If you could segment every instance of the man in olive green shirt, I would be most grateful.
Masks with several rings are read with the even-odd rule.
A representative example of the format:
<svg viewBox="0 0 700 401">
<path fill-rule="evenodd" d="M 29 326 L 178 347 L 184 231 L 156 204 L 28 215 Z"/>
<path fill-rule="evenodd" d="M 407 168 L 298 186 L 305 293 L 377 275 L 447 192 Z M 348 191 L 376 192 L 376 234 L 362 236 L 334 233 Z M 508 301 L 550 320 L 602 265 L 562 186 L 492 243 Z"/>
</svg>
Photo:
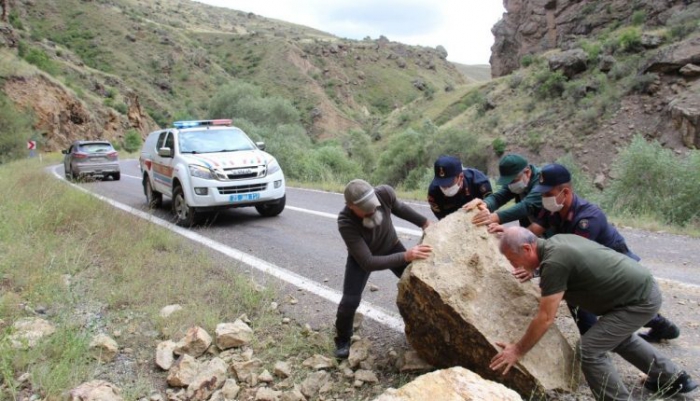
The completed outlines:
<svg viewBox="0 0 700 401">
<path fill-rule="evenodd" d="M 515 344 L 497 343 L 503 350 L 492 359 L 490 367 L 494 370 L 504 369 L 504 374 L 539 341 L 553 323 L 561 300 L 577 305 L 600 316 L 599 320 L 581 337 L 581 368 L 596 400 L 626 401 L 630 399 L 630 394 L 614 367 L 608 352 L 614 352 L 648 375 L 645 385 L 646 389 L 667 394 L 688 393 L 698 386 L 687 374 L 650 344 L 640 338 L 635 332 L 659 312 L 662 301 L 661 294 L 657 284 L 650 272 L 636 261 L 609 248 L 574 234 L 559 234 L 547 240 L 539 239 L 530 231 L 522 227 L 512 227 L 505 230 L 500 245 L 500 250 L 514 268 L 522 268 L 532 273 L 539 267 L 541 295 L 539 310 L 523 337 Z"/>
</svg>

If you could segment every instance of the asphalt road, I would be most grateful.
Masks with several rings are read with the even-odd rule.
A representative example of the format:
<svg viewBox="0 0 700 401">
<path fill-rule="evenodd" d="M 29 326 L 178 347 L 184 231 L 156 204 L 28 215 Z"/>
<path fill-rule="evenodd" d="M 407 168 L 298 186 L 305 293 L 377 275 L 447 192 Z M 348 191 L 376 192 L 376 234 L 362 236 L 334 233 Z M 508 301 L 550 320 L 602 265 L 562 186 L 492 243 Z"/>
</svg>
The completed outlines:
<svg viewBox="0 0 700 401">
<path fill-rule="evenodd" d="M 187 230 L 233 250 L 255 257 L 269 264 L 266 269 L 281 269 L 291 272 L 328 291 L 318 299 L 313 288 L 300 288 L 298 282 L 282 283 L 281 287 L 286 289 L 288 298 L 298 298 L 308 295 L 315 300 L 306 303 L 305 308 L 297 308 L 303 319 L 315 326 L 332 324 L 337 298 L 341 294 L 345 260 L 347 253 L 336 227 L 336 216 L 344 204 L 342 194 L 287 187 L 287 207 L 281 215 L 271 218 L 263 218 L 252 208 L 232 209 L 220 212 L 209 223 Z M 700 277 L 692 273 L 700 268 L 700 241 L 686 237 L 622 229 L 629 245 L 658 278 L 673 280 L 683 285 L 700 286 Z M 137 160 L 122 160 L 121 181 L 97 181 L 78 183 L 83 189 L 164 220 L 171 223 L 170 200 L 165 198 L 161 209 L 149 212 L 146 207 Z M 362 300 L 401 321 L 395 304 L 397 279 L 389 272 L 375 272 L 368 283 L 377 287 L 376 291 L 366 290 Z M 417 243 L 421 232 L 418 228 L 400 219 L 394 219 L 401 239 L 408 248 Z M 411 202 L 417 211 L 435 220 L 426 202 Z M 225 265 L 232 264 L 218 250 L 211 251 Z M 63 166 L 55 166 L 52 171 L 59 177 L 64 177 Z M 268 281 L 257 268 L 258 281 Z M 401 332 L 403 327 L 394 325 L 392 331 Z M 243 269 L 249 273 L 256 269 Z"/>
</svg>

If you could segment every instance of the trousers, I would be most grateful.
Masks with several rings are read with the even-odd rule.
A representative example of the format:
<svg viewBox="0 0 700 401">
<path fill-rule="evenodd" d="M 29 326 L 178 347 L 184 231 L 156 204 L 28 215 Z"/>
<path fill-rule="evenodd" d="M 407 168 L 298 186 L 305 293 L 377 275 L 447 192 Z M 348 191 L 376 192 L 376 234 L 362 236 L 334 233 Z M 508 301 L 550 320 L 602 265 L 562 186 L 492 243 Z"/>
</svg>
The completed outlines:
<svg viewBox="0 0 700 401">
<path fill-rule="evenodd" d="M 354 315 L 361 302 L 361 297 L 371 272 L 362 269 L 352 256 L 348 255 L 346 262 L 343 289 L 343 294 L 337 310 L 336 319 L 336 344 L 349 342 L 353 332 Z M 402 266 L 390 269 L 399 279 L 408 265 L 408 263 L 406 263 Z M 388 254 L 403 252 L 406 250 L 401 241 L 397 243 Z"/>
<path fill-rule="evenodd" d="M 648 375 L 650 380 L 666 383 L 680 372 L 680 368 L 656 348 L 639 337 L 635 332 L 657 314 L 662 302 L 662 297 L 657 283 L 654 280 L 648 299 L 637 304 L 616 308 L 600 317 L 596 323 L 581 337 L 581 365 L 583 373 L 597 401 L 625 401 L 630 399 L 630 394 L 615 368 L 608 352 L 615 352 L 638 369 Z"/>
</svg>

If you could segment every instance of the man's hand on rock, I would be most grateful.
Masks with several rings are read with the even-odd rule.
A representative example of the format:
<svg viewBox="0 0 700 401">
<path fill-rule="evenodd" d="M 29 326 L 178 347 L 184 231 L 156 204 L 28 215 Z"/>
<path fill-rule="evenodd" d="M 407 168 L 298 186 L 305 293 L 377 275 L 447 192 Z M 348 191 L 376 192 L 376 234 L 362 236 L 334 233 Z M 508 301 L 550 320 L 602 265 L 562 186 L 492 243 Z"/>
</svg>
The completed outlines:
<svg viewBox="0 0 700 401">
<path fill-rule="evenodd" d="M 515 267 L 513 271 L 512 275 L 522 283 L 526 282 L 532 279 L 534 274 L 530 272 L 522 267 Z"/>
<path fill-rule="evenodd" d="M 413 247 L 407 250 L 404 257 L 406 262 L 411 262 L 417 259 L 425 259 L 429 257 L 432 253 L 432 246 L 424 244 L 420 244 Z"/>
<path fill-rule="evenodd" d="M 462 210 L 463 209 L 467 211 L 477 208 L 482 203 L 485 207 L 485 203 L 482 199 L 476 198 L 462 206 Z"/>
<path fill-rule="evenodd" d="M 496 345 L 502 348 L 502 351 L 497 354 L 491 361 L 489 367 L 493 370 L 497 371 L 503 368 L 503 375 L 507 374 L 511 367 L 517 363 L 521 356 L 517 344 L 509 344 L 498 342 L 496 342 Z"/>
</svg>

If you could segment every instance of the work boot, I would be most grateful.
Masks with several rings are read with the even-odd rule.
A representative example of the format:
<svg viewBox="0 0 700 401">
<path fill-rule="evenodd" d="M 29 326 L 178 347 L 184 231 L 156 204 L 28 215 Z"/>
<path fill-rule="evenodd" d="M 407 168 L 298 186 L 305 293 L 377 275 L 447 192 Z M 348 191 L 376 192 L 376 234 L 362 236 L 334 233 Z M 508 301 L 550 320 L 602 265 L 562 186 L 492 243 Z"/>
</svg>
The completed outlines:
<svg viewBox="0 0 700 401">
<path fill-rule="evenodd" d="M 346 359 L 349 357 L 349 353 L 351 344 L 351 340 L 336 340 L 336 349 L 334 353 L 335 357 L 338 359 Z"/>
<path fill-rule="evenodd" d="M 651 328 L 645 333 L 641 333 L 640 337 L 650 343 L 657 343 L 663 340 L 670 340 L 679 337 L 680 333 L 680 329 L 672 322 L 659 314 L 644 326 Z"/>
<path fill-rule="evenodd" d="M 696 389 L 698 385 L 685 371 L 681 371 L 676 379 L 671 383 L 660 386 L 658 382 L 656 381 L 647 380 L 644 384 L 645 388 L 653 393 L 662 395 L 667 397 L 677 394 L 682 394 L 690 392 Z"/>
</svg>

